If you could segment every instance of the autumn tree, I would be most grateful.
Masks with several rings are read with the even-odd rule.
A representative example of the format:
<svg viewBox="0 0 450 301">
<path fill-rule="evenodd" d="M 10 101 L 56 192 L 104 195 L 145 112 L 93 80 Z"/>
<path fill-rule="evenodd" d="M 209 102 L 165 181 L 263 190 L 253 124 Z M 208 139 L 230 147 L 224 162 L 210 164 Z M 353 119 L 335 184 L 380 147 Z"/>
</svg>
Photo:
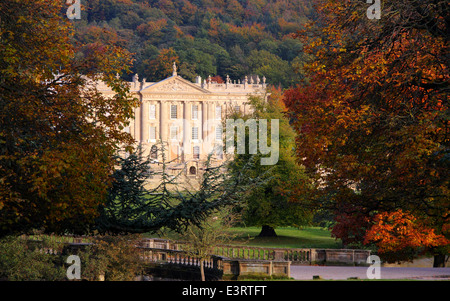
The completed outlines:
<svg viewBox="0 0 450 301">
<path fill-rule="evenodd" d="M 72 23 L 64 14 L 68 7 L 62 3 L 39 0 L 27 1 L 12 0 L 0 2 L 0 235 L 23 232 L 36 228 L 42 228 L 47 231 L 81 233 L 88 231 L 96 214 L 98 205 L 104 200 L 114 163 L 113 156 L 119 145 L 130 145 L 132 137 L 122 131 L 132 116 L 134 101 L 128 97 L 128 87 L 116 74 L 126 70 L 131 60 L 126 52 L 111 44 L 92 43 L 72 45 L 73 30 Z M 98 92 L 96 83 L 101 80 L 116 93 L 111 97 L 104 97 Z"/>
<path fill-rule="evenodd" d="M 168 49 L 162 49 L 156 58 L 150 62 L 149 67 L 151 71 L 151 76 L 150 80 L 155 81 L 159 81 L 171 76 L 173 72 L 173 64 L 176 63 L 179 67 L 180 63 L 179 58 L 174 49 L 170 48 Z"/>
<path fill-rule="evenodd" d="M 422 252 L 431 249 L 440 249 L 438 253 L 444 254 L 444 256 L 438 256 L 438 260 L 434 262 L 434 267 L 445 266 L 445 255 L 450 251 L 449 240 L 442 234 L 436 234 L 434 229 L 428 226 L 425 221 L 420 219 L 408 212 L 399 209 L 391 212 L 384 212 L 376 215 L 373 219 L 373 224 L 366 234 L 364 243 L 374 243 L 378 246 L 377 251 L 385 260 L 392 262 L 397 260 L 412 259 L 417 255 L 417 251 Z M 443 229 L 444 234 L 449 229 Z"/>
<path fill-rule="evenodd" d="M 305 21 L 311 15 L 310 2 L 303 0 L 292 0 L 287 2 L 282 0 L 268 1 L 198 1 L 176 0 L 159 1 L 153 0 L 146 1 L 136 0 L 92 0 L 82 4 L 87 8 L 83 12 L 83 19 L 75 23 L 76 33 L 75 40 L 82 43 L 95 37 L 117 41 L 130 52 L 134 54 L 132 73 L 152 81 L 166 78 L 160 74 L 155 80 L 150 62 L 156 59 L 158 52 L 164 49 L 173 48 L 179 57 L 180 76 L 193 81 L 198 74 L 204 78 L 215 74 L 243 80 L 244 76 L 253 73 L 266 76 L 272 84 L 280 82 L 285 88 L 294 83 L 289 65 L 297 57 L 298 41 L 289 42 L 291 33 L 302 26 Z M 256 64 L 250 60 L 250 52 L 266 50 L 271 53 L 274 60 L 258 64 L 250 71 L 248 66 Z M 264 59 L 268 54 L 260 53 L 257 60 Z M 259 68 L 270 69 L 263 74 L 257 72 Z M 234 51 L 235 46 L 244 52 Z M 279 71 L 277 65 L 281 66 Z"/>
<path fill-rule="evenodd" d="M 369 231 L 377 222 L 376 215 L 391 214 L 400 209 L 410 212 L 411 220 L 419 221 L 438 235 L 449 237 L 448 229 L 449 209 L 449 179 L 448 175 L 449 157 L 448 89 L 449 79 L 448 38 L 448 5 L 443 1 L 383 1 L 381 19 L 369 19 L 367 11 L 370 5 L 362 2 L 346 1 L 318 1 L 318 20 L 297 35 L 311 59 L 304 67 L 309 82 L 287 91 L 285 96 L 297 134 L 297 156 L 317 183 L 317 206 L 331 210 L 344 222 L 353 221 L 336 233 L 342 238 L 350 232 L 357 233 L 356 225 L 363 225 L 364 231 Z M 359 231 L 356 239 L 362 244 L 365 235 Z M 434 253 L 436 245 L 428 245 L 430 251 Z M 416 232 L 422 227 L 418 226 L 409 229 Z M 448 244 L 448 240 L 439 240 L 443 244 Z M 345 220 L 344 214 L 352 218 Z"/>
</svg>

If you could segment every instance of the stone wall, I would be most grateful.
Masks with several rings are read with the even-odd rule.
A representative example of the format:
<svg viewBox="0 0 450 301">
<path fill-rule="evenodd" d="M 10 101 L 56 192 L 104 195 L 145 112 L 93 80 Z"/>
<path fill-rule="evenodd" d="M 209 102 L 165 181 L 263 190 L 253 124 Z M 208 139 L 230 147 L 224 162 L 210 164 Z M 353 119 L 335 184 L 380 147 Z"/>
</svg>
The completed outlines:
<svg viewBox="0 0 450 301">
<path fill-rule="evenodd" d="M 240 259 L 241 260 L 223 259 L 222 260 L 223 275 L 227 275 L 242 276 L 248 275 L 263 274 L 269 276 L 273 276 L 273 275 L 285 277 L 290 279 L 290 261 L 276 261 Z"/>
<path fill-rule="evenodd" d="M 341 264 L 350 265 L 367 265 L 367 259 L 370 255 L 371 251 L 369 250 L 347 249 L 311 249 L 312 255 L 311 262 L 313 263 L 329 265 L 337 265 Z"/>
</svg>

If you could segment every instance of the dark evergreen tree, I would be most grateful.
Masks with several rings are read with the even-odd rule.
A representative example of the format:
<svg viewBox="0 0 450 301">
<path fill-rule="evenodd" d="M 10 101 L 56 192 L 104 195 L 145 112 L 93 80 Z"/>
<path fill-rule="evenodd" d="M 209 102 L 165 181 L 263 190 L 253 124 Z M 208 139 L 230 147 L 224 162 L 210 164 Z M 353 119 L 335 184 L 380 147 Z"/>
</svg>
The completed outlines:
<svg viewBox="0 0 450 301">
<path fill-rule="evenodd" d="M 105 204 L 100 206 L 99 211 L 99 216 L 97 220 L 97 227 L 100 232 L 128 232 L 129 227 L 134 227 L 143 217 L 142 207 L 147 205 L 149 199 L 148 192 L 144 187 L 152 173 L 150 166 L 150 158 L 143 155 L 143 151 L 140 144 L 135 151 L 131 153 L 124 152 L 117 156 L 118 167 L 113 174 L 113 184 L 109 190 Z"/>
<path fill-rule="evenodd" d="M 180 178 L 185 171 L 181 170 L 177 175 L 169 173 L 164 151 L 164 144 L 160 143 L 159 151 L 162 155 L 162 169 L 158 172 L 150 170 L 150 159 L 144 156 L 141 147 L 127 156 L 118 157 L 119 167 L 113 174 L 114 181 L 105 204 L 99 207 L 99 216 L 97 220 L 97 230 L 102 233 L 111 233 L 118 234 L 133 233 L 156 232 L 163 228 L 181 232 L 189 225 L 201 225 L 202 221 L 212 212 L 227 206 L 234 205 L 240 201 L 244 193 L 260 183 L 259 177 L 249 177 L 247 169 L 253 169 L 252 158 L 242 164 L 240 170 L 230 174 L 226 170 L 226 164 L 216 165 L 212 163 L 210 155 L 201 168 L 202 172 L 199 182 L 194 185 L 190 183 L 181 184 Z M 159 185 L 151 189 L 145 189 L 149 176 L 160 177 Z"/>
</svg>

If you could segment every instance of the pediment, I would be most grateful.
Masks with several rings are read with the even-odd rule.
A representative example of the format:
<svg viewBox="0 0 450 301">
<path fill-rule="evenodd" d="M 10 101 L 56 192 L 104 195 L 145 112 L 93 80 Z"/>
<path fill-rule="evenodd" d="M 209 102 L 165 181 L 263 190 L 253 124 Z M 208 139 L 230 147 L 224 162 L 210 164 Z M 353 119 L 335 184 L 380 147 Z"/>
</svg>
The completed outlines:
<svg viewBox="0 0 450 301">
<path fill-rule="evenodd" d="M 159 82 L 155 83 L 143 88 L 141 91 L 142 93 L 155 92 L 164 92 L 171 93 L 175 92 L 192 93 L 211 93 L 211 92 L 200 87 L 184 79 L 179 76 L 175 75 Z"/>
</svg>

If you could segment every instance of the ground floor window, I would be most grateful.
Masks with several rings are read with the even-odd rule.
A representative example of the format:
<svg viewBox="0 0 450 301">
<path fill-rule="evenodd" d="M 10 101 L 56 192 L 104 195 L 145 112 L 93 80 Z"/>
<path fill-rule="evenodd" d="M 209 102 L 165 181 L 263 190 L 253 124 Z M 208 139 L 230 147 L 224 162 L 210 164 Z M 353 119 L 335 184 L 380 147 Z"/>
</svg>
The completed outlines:
<svg viewBox="0 0 450 301">
<path fill-rule="evenodd" d="M 200 150 L 199 146 L 194 146 L 193 151 L 193 158 L 195 159 L 199 159 L 200 157 Z"/>
</svg>

